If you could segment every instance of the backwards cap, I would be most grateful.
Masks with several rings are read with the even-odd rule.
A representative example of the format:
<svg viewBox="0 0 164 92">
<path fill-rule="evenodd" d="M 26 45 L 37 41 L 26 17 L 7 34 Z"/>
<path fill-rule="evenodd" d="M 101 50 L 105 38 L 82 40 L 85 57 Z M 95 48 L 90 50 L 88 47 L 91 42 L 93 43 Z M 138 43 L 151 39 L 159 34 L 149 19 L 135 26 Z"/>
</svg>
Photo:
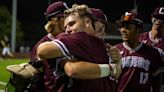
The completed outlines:
<svg viewBox="0 0 164 92">
<path fill-rule="evenodd" d="M 68 7 L 66 3 L 62 1 L 59 1 L 55 2 L 49 5 L 47 9 L 46 10 L 45 15 L 48 21 L 49 20 L 53 17 L 56 16 L 63 16 L 63 13 L 65 9 L 68 9 Z"/>
<path fill-rule="evenodd" d="M 104 21 L 108 21 L 107 18 L 106 14 L 101 10 L 99 9 L 94 8 L 90 8 L 91 12 L 91 13 L 96 19 Z"/>
<path fill-rule="evenodd" d="M 164 7 L 157 7 L 154 11 L 152 15 L 154 17 L 158 19 L 164 20 Z"/>
</svg>

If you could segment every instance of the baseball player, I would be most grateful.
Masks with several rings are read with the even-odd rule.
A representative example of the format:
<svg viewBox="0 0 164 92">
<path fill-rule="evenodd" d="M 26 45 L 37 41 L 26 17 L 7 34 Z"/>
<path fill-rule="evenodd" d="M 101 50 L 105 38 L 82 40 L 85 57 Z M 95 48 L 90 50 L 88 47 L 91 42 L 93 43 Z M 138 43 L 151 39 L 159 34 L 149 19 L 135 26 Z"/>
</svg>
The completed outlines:
<svg viewBox="0 0 164 92">
<path fill-rule="evenodd" d="M 37 48 L 39 45 L 40 44 L 47 41 L 51 41 L 54 40 L 56 35 L 65 31 L 64 28 L 64 13 L 63 15 L 64 10 L 68 8 L 67 4 L 65 2 L 61 1 L 57 1 L 49 5 L 46 10 L 45 15 L 45 16 L 47 20 L 47 24 L 45 26 L 45 30 L 46 30 L 48 34 L 43 37 L 33 48 L 30 55 L 30 61 L 34 61 L 37 60 L 36 52 Z M 65 88 L 63 86 L 67 84 L 67 77 L 65 76 L 60 77 L 56 76 L 55 77 L 53 73 L 54 71 L 55 63 L 51 62 L 52 61 L 56 61 L 56 59 L 50 59 L 48 60 L 44 60 L 48 62 L 44 62 L 42 66 L 42 63 L 41 65 L 43 69 L 43 84 L 39 84 L 44 86 L 41 87 L 36 89 L 36 90 L 38 89 L 40 91 L 39 89 L 43 88 L 42 91 L 45 92 L 52 92 L 53 89 L 53 92 L 58 92 L 59 89 L 61 92 L 65 91 Z M 35 64 L 35 67 L 38 67 L 38 64 Z"/>
<path fill-rule="evenodd" d="M 145 32 L 140 35 L 140 41 L 144 43 L 157 49 L 158 50 L 163 61 L 163 65 L 160 69 L 160 71 L 163 72 L 164 70 L 164 7 L 157 7 L 154 11 L 151 16 L 152 24 L 151 30 L 149 32 Z M 160 85 L 164 84 L 162 83 L 164 79 L 163 80 L 164 73 L 162 76 L 162 73 L 158 76 L 156 76 L 158 77 L 154 79 L 160 79 L 158 80 L 154 80 L 155 84 L 153 85 L 156 87 L 152 87 L 158 90 L 160 90 L 159 85 Z M 156 82 L 158 81 L 159 83 Z M 160 77 L 162 78 L 159 78 Z"/>
<path fill-rule="evenodd" d="M 70 63 L 64 62 L 64 64 L 62 64 L 67 75 L 72 78 L 72 80 L 69 86 L 71 86 L 67 89 L 72 92 L 101 92 L 99 91 L 106 92 L 113 92 L 117 91 L 115 85 L 111 85 L 114 83 L 106 76 L 109 76 L 110 72 L 110 68 L 108 59 L 109 59 L 106 51 L 106 47 L 103 40 L 96 37 L 95 38 L 95 33 L 92 23 L 93 25 L 92 17 L 89 16 L 93 16 L 89 13 L 89 7 L 88 9 L 86 5 L 77 6 L 79 5 L 72 5 L 74 6 L 66 11 L 65 12 L 66 16 L 65 23 L 66 33 L 63 35 L 59 35 L 55 40 L 51 42 L 47 42 L 43 43 L 38 46 L 37 53 L 38 57 L 42 60 L 46 59 L 51 58 L 65 57 L 69 59 L 75 59 L 83 61 L 87 61 L 92 63 L 96 63 L 100 64 L 98 68 L 96 69 L 100 69 L 101 73 L 102 74 L 94 72 L 96 68 L 91 68 L 91 70 L 87 70 L 89 71 L 82 74 L 84 75 L 79 76 L 84 79 L 78 79 L 79 77 L 77 74 L 71 72 L 77 68 L 82 67 L 84 68 L 82 69 L 87 69 L 91 67 L 96 67 L 94 66 L 89 66 L 89 67 L 84 64 L 82 64 L 78 66 L 73 66 L 71 67 Z M 84 80 L 86 76 L 88 76 L 91 72 L 97 74 L 97 80 L 95 76 L 91 76 L 86 80 Z M 83 72 L 83 70 L 82 70 L 78 72 Z M 92 80 L 87 80 L 90 79 Z"/>
<path fill-rule="evenodd" d="M 121 20 L 117 21 L 122 38 L 123 42 L 116 45 L 116 46 L 119 50 L 121 55 L 122 55 L 122 72 L 118 80 L 118 92 L 150 92 L 151 85 L 152 81 L 152 78 L 157 75 L 158 71 L 158 67 L 159 68 L 162 61 L 159 53 L 156 49 L 143 43 L 139 42 L 139 35 L 140 33 L 143 29 L 143 21 L 133 16 L 133 14 L 131 13 L 126 12 L 121 18 Z"/>
</svg>

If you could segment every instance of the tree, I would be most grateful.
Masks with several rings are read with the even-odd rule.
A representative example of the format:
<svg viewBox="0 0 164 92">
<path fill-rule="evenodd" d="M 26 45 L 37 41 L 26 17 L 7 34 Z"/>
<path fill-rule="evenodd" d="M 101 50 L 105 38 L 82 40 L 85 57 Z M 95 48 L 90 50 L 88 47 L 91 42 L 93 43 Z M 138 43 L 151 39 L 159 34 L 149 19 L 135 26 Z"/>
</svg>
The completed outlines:
<svg viewBox="0 0 164 92">
<path fill-rule="evenodd" d="M 12 23 L 12 17 L 8 9 L 6 8 L 8 7 L 1 6 L 0 9 L 0 38 L 1 40 L 3 36 L 6 35 L 8 35 L 11 39 L 10 35 L 11 37 L 11 29 L 12 25 L 11 27 Z M 21 24 L 17 19 L 17 26 L 16 24 L 17 28 L 16 31 L 17 29 L 16 36 L 17 42 L 18 44 L 22 42 L 23 38 L 23 32 L 21 30 Z"/>
</svg>

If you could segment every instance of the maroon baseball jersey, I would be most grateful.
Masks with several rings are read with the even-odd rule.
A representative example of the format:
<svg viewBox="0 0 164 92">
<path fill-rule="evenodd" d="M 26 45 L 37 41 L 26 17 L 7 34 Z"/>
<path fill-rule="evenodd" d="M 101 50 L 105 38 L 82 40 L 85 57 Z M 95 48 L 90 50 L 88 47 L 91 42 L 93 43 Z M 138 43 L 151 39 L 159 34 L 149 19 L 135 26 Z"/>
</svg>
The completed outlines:
<svg viewBox="0 0 164 92">
<path fill-rule="evenodd" d="M 151 40 L 150 32 L 145 32 L 141 34 L 140 37 L 140 42 L 142 42 L 157 49 L 158 49 L 158 50 L 160 54 L 160 55 L 163 59 L 164 61 L 164 41 L 161 37 L 161 39 L 156 39 L 155 41 Z"/>
<path fill-rule="evenodd" d="M 88 34 L 84 32 L 79 32 L 70 35 L 58 36 L 58 39 L 57 39 L 53 41 L 61 50 L 66 57 L 71 57 L 68 55 L 73 55 L 73 57 L 79 60 L 86 61 L 94 63 L 104 64 L 108 64 L 108 56 L 106 50 L 105 44 L 103 40 L 96 37 Z M 116 82 L 111 80 L 110 79 L 109 77 L 105 77 L 103 78 L 88 80 L 76 79 L 72 78 L 72 79 L 69 86 L 68 90 L 70 91 L 67 92 L 116 92 Z"/>
<path fill-rule="evenodd" d="M 68 89 L 63 87 L 67 87 L 68 79 L 68 77 L 66 75 L 60 76 L 56 74 L 53 73 L 57 73 L 53 71 L 59 67 L 56 67 L 57 63 L 56 65 L 56 61 L 57 59 L 55 58 L 53 59 L 49 59 L 44 62 L 43 61 L 44 69 L 43 67 L 44 71 L 44 80 L 43 78 L 44 84 L 44 88 L 42 88 L 46 91 L 44 92 L 64 92 Z M 47 34 L 49 35 L 44 36 L 33 48 L 30 55 L 31 55 L 30 58 L 31 61 L 35 61 L 36 57 L 36 52 L 38 45 L 42 43 L 47 41 L 51 41 L 55 39 L 54 36 L 51 35 L 51 34 Z"/>
<path fill-rule="evenodd" d="M 54 40 L 54 38 L 51 34 L 47 34 L 49 35 L 46 35 L 39 41 L 37 43 L 32 49 L 30 55 L 30 61 L 34 61 L 36 58 L 36 50 L 39 44 L 43 43 L 44 42 Z"/>
<path fill-rule="evenodd" d="M 122 72 L 119 78 L 118 83 L 118 92 L 150 92 L 150 88 L 151 80 L 154 74 L 154 77 L 160 65 L 161 61 L 161 59 L 158 51 L 154 48 L 150 46 L 146 45 L 142 43 L 137 47 L 134 49 L 131 48 L 124 43 L 121 43 L 116 45 L 116 46 L 119 50 L 121 55 L 122 55 Z"/>
</svg>

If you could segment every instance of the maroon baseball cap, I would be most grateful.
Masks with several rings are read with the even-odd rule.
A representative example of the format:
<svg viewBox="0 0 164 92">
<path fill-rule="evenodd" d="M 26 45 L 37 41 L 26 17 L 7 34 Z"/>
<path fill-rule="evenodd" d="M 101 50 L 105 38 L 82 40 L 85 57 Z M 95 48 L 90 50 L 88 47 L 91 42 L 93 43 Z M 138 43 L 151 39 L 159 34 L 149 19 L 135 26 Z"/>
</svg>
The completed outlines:
<svg viewBox="0 0 164 92">
<path fill-rule="evenodd" d="M 164 7 L 157 7 L 154 11 L 152 15 L 154 17 L 158 19 L 164 20 Z"/>
<path fill-rule="evenodd" d="M 106 14 L 101 10 L 99 9 L 94 8 L 90 8 L 91 12 L 92 15 L 97 19 L 103 21 L 108 21 L 107 18 Z"/>
<path fill-rule="evenodd" d="M 63 13 L 65 9 L 68 9 L 68 7 L 66 3 L 62 1 L 58 1 L 56 2 L 55 2 L 49 5 L 48 8 L 47 8 L 45 13 L 44 13 L 48 21 L 49 20 L 53 17 L 56 16 L 63 16 Z"/>
</svg>

